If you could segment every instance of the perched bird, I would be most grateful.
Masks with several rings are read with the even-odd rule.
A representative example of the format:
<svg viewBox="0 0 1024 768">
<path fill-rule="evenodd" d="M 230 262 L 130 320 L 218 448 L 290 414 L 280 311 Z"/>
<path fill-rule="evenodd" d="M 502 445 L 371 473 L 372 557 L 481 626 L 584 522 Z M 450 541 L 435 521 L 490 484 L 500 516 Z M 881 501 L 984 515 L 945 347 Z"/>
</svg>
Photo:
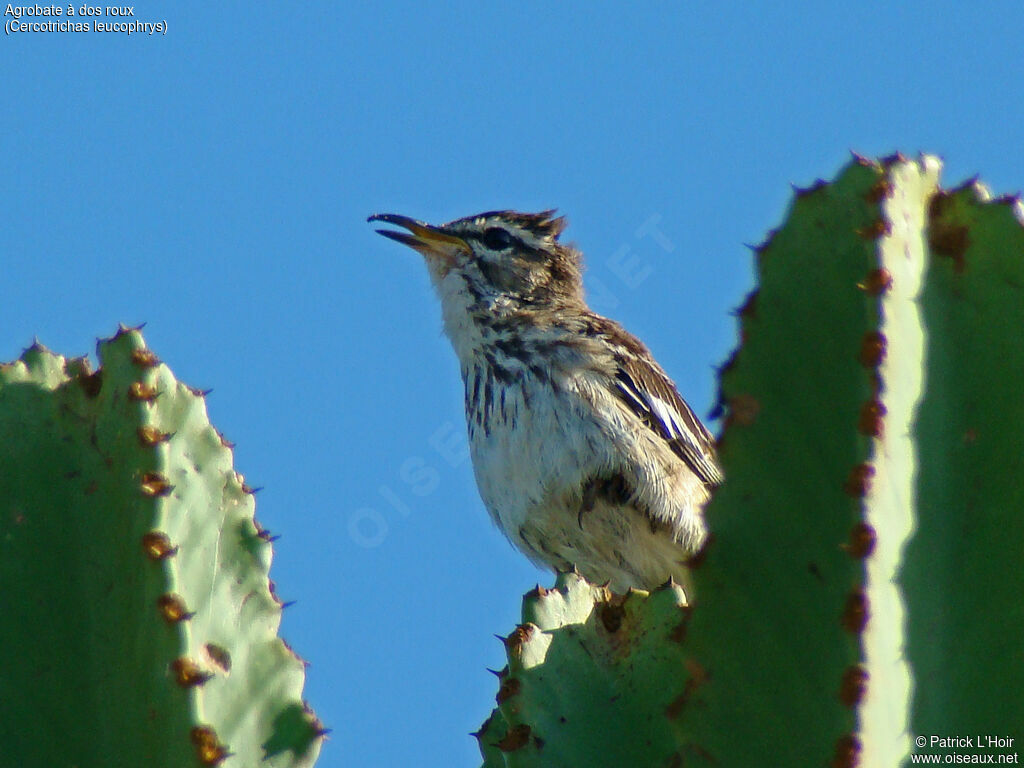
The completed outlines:
<svg viewBox="0 0 1024 768">
<path fill-rule="evenodd" d="M 536 564 L 559 570 L 577 569 L 592 583 L 607 583 L 618 593 L 631 587 L 652 589 L 670 578 L 687 585 L 687 562 L 705 542 L 702 507 L 723 477 L 716 462 L 713 439 L 643 343 L 614 322 L 589 310 L 583 295 L 581 253 L 558 240 L 567 222 L 550 211 L 533 214 L 496 210 L 434 226 L 397 214 L 377 214 L 368 218 L 407 229 L 376 231 L 421 253 L 441 301 L 444 327 L 458 357 L 465 390 L 465 409 L 473 467 L 480 494 L 492 518 L 509 539 Z"/>
</svg>

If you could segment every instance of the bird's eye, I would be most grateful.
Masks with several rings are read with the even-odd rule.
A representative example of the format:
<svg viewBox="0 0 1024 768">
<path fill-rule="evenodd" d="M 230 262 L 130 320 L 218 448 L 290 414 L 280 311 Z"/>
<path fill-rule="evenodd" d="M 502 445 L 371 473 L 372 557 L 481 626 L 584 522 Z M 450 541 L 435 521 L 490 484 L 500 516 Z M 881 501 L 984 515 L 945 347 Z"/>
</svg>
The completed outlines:
<svg viewBox="0 0 1024 768">
<path fill-rule="evenodd" d="M 507 231 L 499 227 L 492 227 L 485 230 L 481 239 L 482 243 L 488 248 L 492 250 L 499 251 L 504 250 L 512 246 L 514 242 L 514 237 Z"/>
</svg>

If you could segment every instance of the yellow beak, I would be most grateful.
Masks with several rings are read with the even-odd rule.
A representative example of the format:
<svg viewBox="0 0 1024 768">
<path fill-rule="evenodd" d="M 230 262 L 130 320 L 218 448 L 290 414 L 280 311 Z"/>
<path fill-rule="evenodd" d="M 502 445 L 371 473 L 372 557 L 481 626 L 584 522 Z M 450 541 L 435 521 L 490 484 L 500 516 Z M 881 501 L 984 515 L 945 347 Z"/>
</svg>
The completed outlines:
<svg viewBox="0 0 1024 768">
<path fill-rule="evenodd" d="M 411 247 L 425 256 L 440 258 L 450 263 L 456 251 L 470 252 L 470 247 L 464 239 L 447 233 L 441 228 L 418 221 L 408 217 L 394 214 L 375 214 L 366 219 L 371 222 L 380 221 L 408 229 L 411 234 L 382 229 L 376 230 L 379 234 Z"/>
</svg>

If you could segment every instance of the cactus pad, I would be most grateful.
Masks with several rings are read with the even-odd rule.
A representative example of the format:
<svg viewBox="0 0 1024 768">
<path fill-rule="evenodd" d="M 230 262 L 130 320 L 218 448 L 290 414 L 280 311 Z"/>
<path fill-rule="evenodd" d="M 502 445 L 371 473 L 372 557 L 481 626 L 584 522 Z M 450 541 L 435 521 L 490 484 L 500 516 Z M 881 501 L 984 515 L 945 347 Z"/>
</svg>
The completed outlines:
<svg viewBox="0 0 1024 768">
<path fill-rule="evenodd" d="M 233 468 L 230 448 L 208 422 L 203 396 L 180 383 L 145 345 L 139 331 L 126 329 L 99 345 L 101 368 L 93 373 L 85 359 L 66 360 L 35 344 L 18 361 L 0 366 L 0 593 L 5 596 L 0 648 L 8 662 L 0 676 L 0 738 L 6 764 L 42 766 L 309 766 L 315 761 L 324 729 L 301 701 L 305 666 L 276 635 L 282 610 L 267 581 L 272 548 L 253 518 L 253 494 Z"/>
</svg>

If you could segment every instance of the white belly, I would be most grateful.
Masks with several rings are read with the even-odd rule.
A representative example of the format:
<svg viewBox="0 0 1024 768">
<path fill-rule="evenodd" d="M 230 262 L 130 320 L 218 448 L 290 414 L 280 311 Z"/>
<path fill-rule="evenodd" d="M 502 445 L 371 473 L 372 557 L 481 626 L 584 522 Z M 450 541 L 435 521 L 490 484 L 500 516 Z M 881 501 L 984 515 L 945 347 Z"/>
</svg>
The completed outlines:
<svg viewBox="0 0 1024 768">
<path fill-rule="evenodd" d="M 663 465 L 655 469 L 624 452 L 623 446 L 637 443 L 623 438 L 624 423 L 610 417 L 607 410 L 596 420 L 592 394 L 588 399 L 577 393 L 588 386 L 582 379 L 556 389 L 527 373 L 519 380 L 501 385 L 494 381 L 488 394 L 481 382 L 474 397 L 472 371 L 467 391 L 470 437 L 471 456 L 480 494 L 493 520 L 511 541 L 538 565 L 565 571 L 575 566 L 594 583 L 609 581 L 617 592 L 632 587 L 652 589 L 671 577 L 685 585 L 687 578 L 686 560 L 703 538 L 699 517 L 694 519 L 690 535 L 679 524 L 679 512 L 693 505 L 693 494 L 706 495 L 694 477 L 684 487 L 668 488 L 641 479 L 656 476 L 670 483 L 674 473 Z M 583 490 L 599 476 L 618 473 L 632 483 L 637 496 L 646 498 L 648 511 L 653 502 L 663 518 L 673 518 L 671 525 L 658 525 L 631 503 L 615 503 L 600 497 L 590 506 L 583 502 Z M 683 466 L 672 456 L 671 463 Z"/>
<path fill-rule="evenodd" d="M 470 411 L 482 414 L 480 421 L 470 423 L 470 447 L 475 475 L 482 499 L 497 525 L 514 541 L 521 526 L 525 524 L 531 511 L 549 502 L 552 494 L 569 487 L 579 487 L 585 479 L 586 468 L 592 468 L 598 461 L 597 453 L 607 436 L 602 436 L 595 423 L 583 413 L 578 400 L 563 393 L 556 393 L 549 383 L 539 381 L 527 372 L 519 380 L 506 384 L 494 384 L 489 396 L 485 398 L 482 383 L 477 408 Z"/>
</svg>

